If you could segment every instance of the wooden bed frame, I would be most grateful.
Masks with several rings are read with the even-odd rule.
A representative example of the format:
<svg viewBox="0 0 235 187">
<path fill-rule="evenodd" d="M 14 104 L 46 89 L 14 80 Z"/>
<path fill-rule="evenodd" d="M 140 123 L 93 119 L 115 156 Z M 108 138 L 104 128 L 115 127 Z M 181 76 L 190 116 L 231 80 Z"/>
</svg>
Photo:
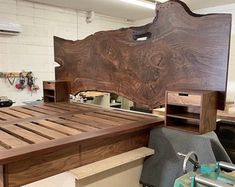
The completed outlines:
<svg viewBox="0 0 235 187">
<path fill-rule="evenodd" d="M 164 104 L 165 91 L 169 89 L 177 89 L 210 90 L 219 92 L 219 102 L 217 108 L 224 109 L 227 81 L 229 47 L 231 28 L 231 14 L 221 14 L 199 15 L 192 13 L 185 4 L 177 0 L 173 0 L 156 6 L 156 16 L 153 22 L 141 27 L 134 27 L 112 31 L 99 32 L 80 41 L 70 41 L 55 37 L 54 43 L 55 53 L 55 61 L 61 65 L 55 69 L 56 80 L 66 80 L 71 82 L 71 89 L 73 94 L 83 91 L 92 90 L 111 92 L 127 98 L 138 104 L 151 109 Z M 84 104 L 70 103 L 58 103 L 32 106 L 15 107 L 0 110 L 0 187 L 16 187 L 26 184 L 102 159 L 147 145 L 150 128 L 163 125 L 163 120 L 149 115 L 136 114 L 115 110 L 110 110 Z M 146 41 L 137 41 L 142 37 L 146 37 Z"/>
<path fill-rule="evenodd" d="M 52 104 L 46 103 L 40 105 L 15 107 L 0 110 L 0 187 L 16 187 L 36 181 L 77 167 L 118 154 L 147 145 L 150 128 L 163 125 L 162 119 L 151 116 L 112 109 L 106 109 L 96 106 L 74 103 L 56 103 Z"/>
</svg>

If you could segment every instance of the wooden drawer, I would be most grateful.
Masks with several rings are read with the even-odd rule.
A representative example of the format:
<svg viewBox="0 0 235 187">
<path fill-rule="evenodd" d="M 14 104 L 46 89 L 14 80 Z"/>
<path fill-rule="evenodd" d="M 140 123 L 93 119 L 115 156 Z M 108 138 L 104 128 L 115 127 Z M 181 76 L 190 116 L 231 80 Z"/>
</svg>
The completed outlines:
<svg viewBox="0 0 235 187">
<path fill-rule="evenodd" d="M 188 93 L 173 92 L 169 92 L 166 94 L 168 94 L 167 96 L 168 104 L 186 105 L 201 106 L 201 97 L 202 99 L 201 95 L 196 95 Z"/>
<path fill-rule="evenodd" d="M 44 89 L 55 90 L 55 82 L 51 82 L 45 81 L 43 83 L 43 87 Z"/>
</svg>

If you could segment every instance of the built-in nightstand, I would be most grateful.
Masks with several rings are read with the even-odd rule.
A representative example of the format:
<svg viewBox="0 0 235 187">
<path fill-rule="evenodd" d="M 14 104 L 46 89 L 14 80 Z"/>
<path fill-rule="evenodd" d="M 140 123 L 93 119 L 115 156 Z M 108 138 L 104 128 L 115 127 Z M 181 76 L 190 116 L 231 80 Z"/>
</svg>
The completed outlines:
<svg viewBox="0 0 235 187">
<path fill-rule="evenodd" d="M 202 134 L 216 129 L 217 102 L 217 92 L 211 91 L 166 91 L 166 107 L 165 126 L 171 128 L 198 133 Z"/>
<path fill-rule="evenodd" d="M 67 81 L 43 81 L 43 86 L 44 102 L 62 102 L 69 101 L 70 87 L 70 83 Z"/>
</svg>

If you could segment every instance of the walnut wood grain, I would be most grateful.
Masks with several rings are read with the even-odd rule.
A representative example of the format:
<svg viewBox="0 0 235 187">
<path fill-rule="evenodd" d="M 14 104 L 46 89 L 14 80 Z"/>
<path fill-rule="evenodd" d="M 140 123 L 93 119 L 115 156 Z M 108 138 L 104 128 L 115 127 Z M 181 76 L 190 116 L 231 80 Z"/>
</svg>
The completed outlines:
<svg viewBox="0 0 235 187">
<path fill-rule="evenodd" d="M 47 120 L 38 120 L 36 123 L 41 125 L 45 127 L 56 131 L 62 133 L 69 135 L 74 135 L 82 133 L 83 132 L 76 129 L 67 127 L 68 126 L 60 125 L 61 124 L 51 122 Z"/>
<path fill-rule="evenodd" d="M 19 119 L 19 118 L 9 114 L 6 113 L 8 112 L 4 112 L 0 111 L 0 118 L 4 120 L 4 121 L 9 120 L 13 120 L 11 119 L 15 120 L 14 119 L 16 120 Z"/>
<path fill-rule="evenodd" d="M 3 166 L 0 165 L 0 187 L 4 187 L 4 179 L 3 170 Z"/>
<path fill-rule="evenodd" d="M 38 135 L 39 134 L 36 134 L 32 132 L 26 130 L 15 125 L 8 125 L 6 126 L 0 127 L 0 129 L 4 129 L 7 132 L 29 143 L 38 143 L 48 141 L 48 139 Z"/>
<path fill-rule="evenodd" d="M 16 111 L 20 114 L 24 115 L 25 113 L 29 114 L 28 117 L 29 118 L 17 118 L 13 117 L 11 118 L 7 118 L 4 120 L 0 121 L 0 125 L 1 127 L 10 123 L 17 123 L 24 122 L 33 121 L 41 119 L 44 119 L 49 116 L 52 117 L 61 117 L 69 115 L 77 114 L 82 113 L 92 112 L 100 110 L 98 107 L 94 108 L 86 107 L 85 105 L 74 105 L 70 103 L 57 103 L 52 105 L 47 103 L 48 104 L 43 103 L 45 104 L 41 104 L 34 106 L 35 105 L 26 107 L 24 106 L 19 106 L 10 108 L 10 110 L 15 111 Z M 63 113 L 57 110 L 56 112 L 54 109 L 53 113 L 50 113 L 51 109 L 48 110 L 49 109 L 44 108 L 44 106 L 49 106 L 53 108 L 60 108 L 61 106 L 62 105 L 64 109 L 69 109 L 64 111 Z M 42 109 L 43 111 L 43 113 L 35 112 L 35 109 Z M 8 113 L 8 108 L 7 111 Z"/>
<path fill-rule="evenodd" d="M 117 137 L 111 137 L 106 139 L 102 139 L 97 142 L 83 144 L 79 145 L 75 145 L 72 147 L 65 148 L 61 151 L 56 151 L 52 153 L 41 155 L 41 159 L 35 158 L 23 160 L 20 162 L 15 162 L 8 165 L 8 173 L 9 187 L 17 187 L 24 184 L 42 179 L 46 177 L 50 176 L 90 163 L 131 150 L 145 145 L 146 147 L 148 140 L 148 132 L 144 131 L 140 133 L 136 133 Z"/>
<path fill-rule="evenodd" d="M 168 92 L 168 104 L 184 105 L 188 106 L 187 105 L 197 106 L 201 106 L 201 96 L 199 95 L 193 95 L 193 94 L 186 96 L 188 97 L 182 96 L 181 97 L 180 93 L 176 92 Z M 184 93 L 181 93 L 181 95 L 182 94 Z"/>
<path fill-rule="evenodd" d="M 27 118 L 31 116 L 26 114 L 25 114 L 21 112 L 19 112 L 9 109 L 3 110 L 5 109 L 0 109 L 1 112 L 2 110 L 2 112 L 7 114 L 10 115 L 11 115 L 17 118 Z"/>
<path fill-rule="evenodd" d="M 16 148 L 28 145 L 28 143 L 27 142 L 20 139 L 11 134 L 8 134 L 8 133 L 1 130 L 0 131 L 0 137 L 1 137 L 0 141 L 7 145 L 8 147 L 12 148 Z"/>
<path fill-rule="evenodd" d="M 73 94 L 83 91 L 96 90 L 114 93 L 125 97 L 133 101 L 149 108 L 154 108 L 163 104 L 166 89 L 175 90 L 206 90 L 219 91 L 220 95 L 218 108 L 224 109 L 227 81 L 230 36 L 231 30 L 231 14 L 214 14 L 202 15 L 194 14 L 184 3 L 177 0 L 172 0 L 163 4 L 156 4 L 156 16 L 152 23 L 146 25 L 141 27 L 132 27 L 118 30 L 98 32 L 82 40 L 72 41 L 54 37 L 54 41 L 55 61 L 59 63 L 61 67 L 56 67 L 55 71 L 57 80 L 67 80 L 72 82 L 71 88 Z M 136 41 L 136 37 L 147 36 L 147 41 Z"/>
<path fill-rule="evenodd" d="M 46 128 L 42 126 L 32 123 L 26 122 L 17 124 L 19 127 L 26 129 L 31 132 L 33 132 L 37 134 L 42 135 L 45 137 L 47 137 L 51 139 L 56 139 L 65 137 L 68 136 L 63 133 L 53 130 L 49 128 Z"/>
<path fill-rule="evenodd" d="M 0 187 L 8 187 L 8 177 L 7 166 L 3 165 L 0 165 Z"/>
<path fill-rule="evenodd" d="M 204 97 L 201 108 L 201 118 L 200 133 L 204 133 L 216 130 L 216 124 L 217 112 L 216 107 L 217 99 L 217 94 L 215 94 L 211 92 L 204 95 Z"/>
</svg>

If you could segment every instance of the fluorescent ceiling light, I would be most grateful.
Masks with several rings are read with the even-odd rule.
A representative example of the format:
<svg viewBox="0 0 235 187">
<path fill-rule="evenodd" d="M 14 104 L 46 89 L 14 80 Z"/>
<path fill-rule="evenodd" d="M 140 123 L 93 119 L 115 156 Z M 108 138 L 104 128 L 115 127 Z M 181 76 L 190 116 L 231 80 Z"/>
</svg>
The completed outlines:
<svg viewBox="0 0 235 187">
<path fill-rule="evenodd" d="M 155 3 L 153 3 L 141 0 L 119 0 L 130 4 L 131 4 L 139 6 L 150 9 L 153 9 L 154 11 L 155 7 Z"/>
</svg>

